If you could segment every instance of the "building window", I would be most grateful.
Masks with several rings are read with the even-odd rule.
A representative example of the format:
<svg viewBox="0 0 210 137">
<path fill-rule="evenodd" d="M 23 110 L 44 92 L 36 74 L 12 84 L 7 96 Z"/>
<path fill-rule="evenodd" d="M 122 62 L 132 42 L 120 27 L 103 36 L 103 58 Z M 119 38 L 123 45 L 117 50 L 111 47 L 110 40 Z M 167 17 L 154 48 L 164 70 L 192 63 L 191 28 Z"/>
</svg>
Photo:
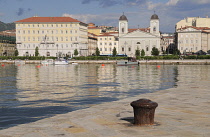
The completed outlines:
<svg viewBox="0 0 210 137">
<path fill-rule="evenodd" d="M 99 44 L 102 45 L 102 43 Z"/>
<path fill-rule="evenodd" d="M 155 28 L 154 26 L 153 31 L 156 32 L 156 27 Z"/>
<path fill-rule="evenodd" d="M 100 48 L 100 51 L 102 51 L 102 48 Z"/>
<path fill-rule="evenodd" d="M 105 51 L 107 51 L 107 48 L 105 48 Z"/>
<path fill-rule="evenodd" d="M 124 51 L 124 47 L 122 47 L 122 51 Z"/>
<path fill-rule="evenodd" d="M 147 45 L 146 50 L 147 51 L 149 51 L 149 47 Z"/>
<path fill-rule="evenodd" d="M 124 33 L 124 28 L 122 28 L 122 33 Z"/>
<path fill-rule="evenodd" d="M 131 48 L 129 46 L 128 51 L 131 51 Z"/>
</svg>

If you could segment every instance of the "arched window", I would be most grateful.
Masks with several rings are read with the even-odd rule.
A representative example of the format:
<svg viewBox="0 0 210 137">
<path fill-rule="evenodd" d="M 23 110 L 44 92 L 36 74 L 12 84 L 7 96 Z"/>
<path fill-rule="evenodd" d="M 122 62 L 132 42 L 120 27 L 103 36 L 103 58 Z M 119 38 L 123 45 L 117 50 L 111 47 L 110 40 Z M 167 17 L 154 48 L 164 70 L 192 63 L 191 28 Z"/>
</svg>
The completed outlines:
<svg viewBox="0 0 210 137">
<path fill-rule="evenodd" d="M 139 42 L 137 42 L 137 44 L 142 44 Z"/>
<path fill-rule="evenodd" d="M 146 50 L 147 51 L 149 51 L 149 47 L 147 45 Z"/>
<path fill-rule="evenodd" d="M 156 27 L 154 27 L 153 29 L 154 33 L 156 31 Z"/>
<path fill-rule="evenodd" d="M 50 56 L 50 52 L 47 52 L 47 56 Z"/>
</svg>

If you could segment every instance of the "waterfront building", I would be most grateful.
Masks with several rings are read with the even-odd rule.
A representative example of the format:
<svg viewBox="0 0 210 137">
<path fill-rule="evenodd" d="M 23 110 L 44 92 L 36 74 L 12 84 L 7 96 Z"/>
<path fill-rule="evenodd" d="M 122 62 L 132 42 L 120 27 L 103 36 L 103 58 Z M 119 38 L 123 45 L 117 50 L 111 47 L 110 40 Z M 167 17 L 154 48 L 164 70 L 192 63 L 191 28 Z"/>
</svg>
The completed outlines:
<svg viewBox="0 0 210 137">
<path fill-rule="evenodd" d="M 112 55 L 112 52 L 115 46 L 116 49 L 118 54 L 118 37 L 114 35 L 111 33 L 102 33 L 102 34 L 97 36 L 98 38 L 98 46 L 100 53 L 100 55 Z"/>
<path fill-rule="evenodd" d="M 188 27 L 181 28 L 176 31 L 177 33 L 177 40 L 178 48 L 182 55 L 183 54 L 190 54 L 195 53 L 201 50 L 205 52 L 208 52 L 210 49 L 210 28 L 204 27 L 200 27 L 186 26 Z"/>
<path fill-rule="evenodd" d="M 128 29 L 128 20 L 126 16 L 124 15 L 122 15 L 119 19 L 119 40 L 118 53 L 120 54 L 124 54 L 128 56 L 133 57 L 135 56 L 135 52 L 137 49 L 142 50 L 142 48 L 145 52 L 145 56 L 150 56 L 153 47 L 157 48 L 160 52 L 161 51 L 160 42 L 159 22 L 159 18 L 158 15 L 155 14 L 151 16 L 150 23 L 150 27 L 146 28 Z"/>
<path fill-rule="evenodd" d="M 88 33 L 88 56 L 95 55 L 97 46 L 97 35 L 96 35 L 92 33 Z"/>
<path fill-rule="evenodd" d="M 93 23 L 89 23 L 88 26 L 88 32 L 96 35 L 100 35 L 101 32 L 102 34 L 102 28 L 95 26 L 95 24 Z"/>
<path fill-rule="evenodd" d="M 14 30 L 10 30 L 6 31 L 0 32 L 0 56 L 14 56 L 16 46 L 16 42 L 15 44 L 16 41 L 15 38 L 16 36 Z"/>
<path fill-rule="evenodd" d="M 207 16 L 206 18 L 198 17 L 188 17 L 176 23 L 176 30 L 189 26 L 198 27 L 209 27 L 210 29 L 210 18 Z"/>
<path fill-rule="evenodd" d="M 87 24 L 77 20 L 70 17 L 32 17 L 17 21 L 16 22 L 16 40 L 17 48 L 19 52 L 19 56 L 34 56 L 36 47 L 38 47 L 39 51 L 39 56 L 55 56 L 60 57 L 69 56 L 73 56 L 75 48 L 76 49 L 77 49 L 79 53 L 80 56 L 84 56 L 87 55 L 88 33 Z"/>
<path fill-rule="evenodd" d="M 164 53 L 165 51 L 165 54 L 173 54 L 174 50 L 175 52 L 176 47 L 174 41 L 174 37 L 175 39 L 174 34 L 168 34 L 164 33 L 166 34 L 161 34 L 161 41 L 160 46 L 161 44 L 161 49 Z"/>
</svg>

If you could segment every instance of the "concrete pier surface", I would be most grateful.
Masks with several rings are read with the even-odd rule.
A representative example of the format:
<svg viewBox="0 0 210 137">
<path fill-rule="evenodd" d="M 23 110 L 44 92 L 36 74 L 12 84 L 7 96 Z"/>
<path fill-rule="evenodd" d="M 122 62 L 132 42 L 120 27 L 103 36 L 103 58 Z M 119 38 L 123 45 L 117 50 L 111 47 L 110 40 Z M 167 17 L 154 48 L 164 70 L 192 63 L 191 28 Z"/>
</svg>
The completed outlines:
<svg viewBox="0 0 210 137">
<path fill-rule="evenodd" d="M 56 116 L 40 120 L 32 123 L 24 124 L 6 129 L 0 130 L 0 137 L 210 137 L 210 86 L 210 81 L 194 81 L 193 83 L 177 82 L 178 87 L 160 91 L 140 95 L 113 102 L 105 103 L 93 106 L 90 108 L 79 110 L 64 114 L 56 115 Z M 133 109 L 130 105 L 131 102 L 141 98 L 146 98 L 158 103 L 155 114 L 155 124 L 151 126 L 135 126 L 132 124 L 134 115 L 133 114 Z"/>
</svg>

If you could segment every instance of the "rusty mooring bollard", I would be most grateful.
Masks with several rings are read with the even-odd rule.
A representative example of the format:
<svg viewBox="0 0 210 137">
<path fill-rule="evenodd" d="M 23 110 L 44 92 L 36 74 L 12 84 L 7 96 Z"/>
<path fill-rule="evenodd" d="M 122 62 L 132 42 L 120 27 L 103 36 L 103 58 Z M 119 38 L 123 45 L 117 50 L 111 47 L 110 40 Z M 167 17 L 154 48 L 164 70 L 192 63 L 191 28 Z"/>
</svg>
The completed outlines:
<svg viewBox="0 0 210 137">
<path fill-rule="evenodd" d="M 158 105 L 157 103 L 152 101 L 148 99 L 140 99 L 135 101 L 134 101 L 129 104 L 133 107 L 134 113 L 134 125 L 141 125 L 139 126 L 148 125 L 153 125 L 154 123 L 154 118 L 155 110 Z"/>
</svg>

